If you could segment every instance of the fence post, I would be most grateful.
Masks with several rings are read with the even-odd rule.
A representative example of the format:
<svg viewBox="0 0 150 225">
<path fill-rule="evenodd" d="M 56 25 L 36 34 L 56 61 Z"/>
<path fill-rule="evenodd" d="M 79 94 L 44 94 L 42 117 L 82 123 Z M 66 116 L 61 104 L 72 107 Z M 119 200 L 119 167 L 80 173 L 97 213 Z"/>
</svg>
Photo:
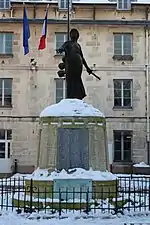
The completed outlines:
<svg viewBox="0 0 150 225">
<path fill-rule="evenodd" d="M 148 208 L 150 212 L 150 178 L 149 180 L 148 184 L 149 183 L 148 196 Z"/>
<path fill-rule="evenodd" d="M 33 180 L 31 178 L 30 185 L 30 213 L 32 213 L 32 209 L 33 195 Z"/>
<path fill-rule="evenodd" d="M 89 207 L 89 188 L 86 193 L 86 213 L 88 214 L 90 210 Z"/>
<path fill-rule="evenodd" d="M 4 189 L 3 180 L 2 178 L 1 191 L 1 197 L 2 195 L 1 200 L 1 211 L 3 208 L 3 203 L 4 193 Z"/>
<path fill-rule="evenodd" d="M 118 196 L 118 179 L 116 179 L 116 184 L 115 193 L 116 191 L 115 196 L 115 213 L 119 212 L 118 211 L 118 204 L 117 200 Z"/>
<path fill-rule="evenodd" d="M 59 216 L 61 216 L 61 209 L 62 211 L 61 206 L 62 208 L 61 203 L 61 195 L 62 197 L 61 193 L 61 189 L 59 189 Z"/>
<path fill-rule="evenodd" d="M 132 178 L 129 177 L 129 184 L 128 197 L 129 201 L 131 201 L 131 183 L 132 185 L 131 181 L 132 183 Z M 136 193 L 134 191 L 134 199 L 136 197 Z M 130 213 L 131 206 L 130 206 L 128 210 L 129 210 Z"/>
</svg>

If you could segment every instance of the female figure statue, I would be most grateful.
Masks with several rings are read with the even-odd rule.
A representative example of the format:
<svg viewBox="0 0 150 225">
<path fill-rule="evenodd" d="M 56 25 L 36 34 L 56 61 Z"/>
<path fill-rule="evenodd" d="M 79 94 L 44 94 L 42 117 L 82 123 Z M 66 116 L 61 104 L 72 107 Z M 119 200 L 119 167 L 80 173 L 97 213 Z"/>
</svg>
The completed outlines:
<svg viewBox="0 0 150 225">
<path fill-rule="evenodd" d="M 86 95 L 81 76 L 82 74 L 83 68 L 83 64 L 89 74 L 92 74 L 92 71 L 88 66 L 85 59 L 84 58 L 81 47 L 78 43 L 79 33 L 77 29 L 72 29 L 70 32 L 70 40 L 65 42 L 57 51 L 60 53 L 65 53 L 65 55 L 62 59 L 63 63 L 60 63 L 59 65 L 60 71 L 58 71 L 58 74 L 60 77 L 65 75 L 66 76 L 67 94 L 67 98 L 72 98 L 83 99 Z M 65 69 L 65 71 L 61 71 L 64 69 Z"/>
</svg>

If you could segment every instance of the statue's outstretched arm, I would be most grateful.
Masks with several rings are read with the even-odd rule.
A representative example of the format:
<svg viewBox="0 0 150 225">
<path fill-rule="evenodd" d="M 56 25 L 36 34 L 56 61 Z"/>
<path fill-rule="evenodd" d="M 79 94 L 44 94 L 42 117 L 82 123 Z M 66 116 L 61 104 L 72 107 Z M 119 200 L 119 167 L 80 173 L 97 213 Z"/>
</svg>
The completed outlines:
<svg viewBox="0 0 150 225">
<path fill-rule="evenodd" d="M 56 52 L 60 54 L 64 52 L 65 52 L 65 50 L 67 42 L 66 42 L 58 49 L 56 49 Z"/>
</svg>

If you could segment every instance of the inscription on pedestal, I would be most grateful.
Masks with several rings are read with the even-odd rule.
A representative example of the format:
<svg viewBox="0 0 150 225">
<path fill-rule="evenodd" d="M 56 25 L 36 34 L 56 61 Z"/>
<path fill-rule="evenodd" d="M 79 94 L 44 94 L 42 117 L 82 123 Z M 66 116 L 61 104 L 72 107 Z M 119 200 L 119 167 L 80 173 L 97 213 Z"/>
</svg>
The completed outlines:
<svg viewBox="0 0 150 225">
<path fill-rule="evenodd" d="M 79 201 L 79 202 L 83 200 L 88 201 L 86 200 L 90 201 L 92 198 L 92 180 L 90 179 L 54 179 L 54 199 L 60 199 L 60 197 L 62 201 L 66 201 L 70 200 L 75 201 Z"/>
</svg>

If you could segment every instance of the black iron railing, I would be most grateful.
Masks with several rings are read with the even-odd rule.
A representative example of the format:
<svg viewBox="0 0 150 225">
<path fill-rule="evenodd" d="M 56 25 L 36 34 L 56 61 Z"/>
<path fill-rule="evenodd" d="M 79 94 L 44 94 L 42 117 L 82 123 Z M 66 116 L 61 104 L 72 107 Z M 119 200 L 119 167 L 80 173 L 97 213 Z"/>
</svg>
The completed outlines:
<svg viewBox="0 0 150 225">
<path fill-rule="evenodd" d="M 67 189 L 64 190 L 60 189 L 56 191 L 48 186 L 40 186 L 36 185 L 32 179 L 25 183 L 25 178 L 21 178 L 13 179 L 15 178 L 3 179 L 0 180 L 0 210 L 15 210 L 19 213 L 23 211 L 24 212 L 38 212 L 42 211 L 46 213 L 48 212 L 52 213 L 57 213 L 60 215 L 64 212 L 74 211 L 78 211 L 87 213 L 91 212 L 95 213 L 100 212 L 108 212 L 114 214 L 119 212 L 123 214 L 125 212 L 150 211 L 150 177 L 138 176 L 133 177 L 133 175 L 129 177 L 118 177 L 114 182 L 113 186 L 109 187 L 103 186 L 99 186 L 99 189 L 93 187 L 92 191 L 87 189 L 86 191 L 81 189 L 77 191 L 76 189 L 71 190 Z"/>
</svg>

